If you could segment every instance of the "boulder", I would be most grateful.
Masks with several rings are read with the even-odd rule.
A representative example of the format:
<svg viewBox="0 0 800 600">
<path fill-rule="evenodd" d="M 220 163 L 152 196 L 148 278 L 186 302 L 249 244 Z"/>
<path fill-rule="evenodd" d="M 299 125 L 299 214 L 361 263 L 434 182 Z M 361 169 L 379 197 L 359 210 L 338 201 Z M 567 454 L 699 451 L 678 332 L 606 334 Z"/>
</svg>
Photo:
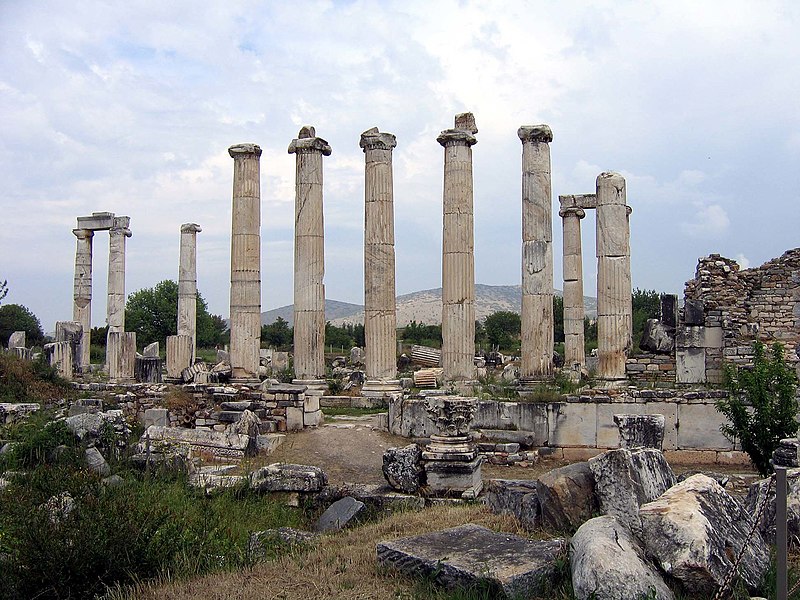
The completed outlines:
<svg viewBox="0 0 800 600">
<path fill-rule="evenodd" d="M 362 502 L 352 497 L 347 496 L 333 503 L 321 516 L 314 526 L 314 532 L 319 533 L 335 532 L 340 530 L 355 522 L 358 516 L 362 514 L 366 505 Z"/>
<path fill-rule="evenodd" d="M 382 469 L 384 477 L 392 488 L 407 494 L 416 494 L 420 487 L 425 484 L 425 472 L 421 460 L 421 448 L 416 444 L 411 444 L 402 448 L 389 448 L 384 452 Z"/>
<path fill-rule="evenodd" d="M 762 537 L 767 543 L 774 544 L 776 539 L 776 485 L 774 475 L 772 478 L 762 479 L 751 484 L 745 502 L 747 512 L 757 519 L 757 527 Z M 787 512 L 788 538 L 790 543 L 797 544 L 800 539 L 800 468 L 787 470 Z"/>
<path fill-rule="evenodd" d="M 639 512 L 642 526 L 642 537 L 646 551 L 656 560 L 661 569 L 682 583 L 686 590 L 710 598 L 722 584 L 741 552 L 742 557 L 738 567 L 738 575 L 749 590 L 753 591 L 760 582 L 770 563 L 770 551 L 760 535 L 749 535 L 753 530 L 753 520 L 747 511 L 714 480 L 699 473 L 669 489 L 655 501 L 642 505 Z"/>
<path fill-rule="evenodd" d="M 381 565 L 395 568 L 409 575 L 431 577 L 439 584 L 449 588 L 467 587 L 485 585 L 494 598 L 503 594 L 515 598 L 530 597 L 551 586 L 556 574 L 556 564 L 567 548 L 564 539 L 535 541 L 505 533 L 498 533 L 473 523 L 412 537 L 381 542 L 376 546 L 378 561 Z"/>
<path fill-rule="evenodd" d="M 629 529 L 615 517 L 610 515 L 593 518 L 581 525 L 573 536 L 570 543 L 570 562 L 574 597 L 578 600 L 628 600 L 642 598 L 657 600 L 673 600 L 674 596 L 653 564 L 648 561 L 643 550 Z"/>
<path fill-rule="evenodd" d="M 658 354 L 670 354 L 674 349 L 675 345 L 674 334 L 674 330 L 670 331 L 662 322 L 657 319 L 647 319 L 643 331 L 639 346 L 641 350 Z"/>
<path fill-rule="evenodd" d="M 256 470 L 250 474 L 250 487 L 259 492 L 289 491 L 294 492 L 319 492 L 327 483 L 327 477 L 320 467 L 294 464 L 274 463 Z"/>
<path fill-rule="evenodd" d="M 640 532 L 639 508 L 642 504 L 653 501 L 676 483 L 674 474 L 661 451 L 648 448 L 632 450 L 622 448 L 608 451 L 589 460 L 588 463 L 595 482 L 595 490 L 601 513 L 618 516 L 621 521 L 635 532 Z"/>
<path fill-rule="evenodd" d="M 251 438 L 246 435 L 201 429 L 189 429 L 172 427 L 149 426 L 137 445 L 137 453 L 158 453 L 168 455 L 174 454 L 178 448 L 194 449 L 211 453 L 217 456 L 241 458 L 245 456 L 251 448 Z M 181 450 L 180 454 L 187 454 Z"/>
<path fill-rule="evenodd" d="M 556 530 L 574 530 L 595 513 L 598 507 L 595 495 L 595 481 L 587 462 L 579 462 L 553 470 L 540 477 L 537 481 L 536 486 L 538 501 L 541 507 L 541 515 L 542 523 L 545 527 Z"/>
<path fill-rule="evenodd" d="M 533 480 L 515 480 L 493 479 L 488 482 L 484 499 L 488 507 L 496 514 L 511 514 L 528 530 L 534 530 L 541 522 L 541 510 L 536 488 L 537 482 Z"/>
<path fill-rule="evenodd" d="M 365 352 L 363 348 L 357 347 L 353 347 L 350 351 L 350 363 L 354 365 L 361 365 L 365 364 Z"/>
<path fill-rule="evenodd" d="M 111 474 L 111 470 L 103 455 L 94 447 L 90 447 L 85 450 L 85 459 L 87 467 L 92 471 L 103 477 L 107 477 Z"/>
<path fill-rule="evenodd" d="M 252 440 L 252 444 L 254 444 L 259 433 L 260 420 L 256 414 L 249 410 L 244 410 L 241 414 L 240 418 L 229 426 L 229 430 L 233 433 L 245 435 L 249 436 Z"/>
</svg>

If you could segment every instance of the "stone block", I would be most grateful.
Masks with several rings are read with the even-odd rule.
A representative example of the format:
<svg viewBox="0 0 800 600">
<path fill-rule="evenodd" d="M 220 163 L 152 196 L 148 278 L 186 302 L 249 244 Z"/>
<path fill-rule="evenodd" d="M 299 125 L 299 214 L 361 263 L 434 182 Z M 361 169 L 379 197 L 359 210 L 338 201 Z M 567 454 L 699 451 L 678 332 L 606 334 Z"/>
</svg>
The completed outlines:
<svg viewBox="0 0 800 600">
<path fill-rule="evenodd" d="M 26 331 L 14 331 L 10 336 L 8 342 L 8 349 L 17 348 L 22 348 L 26 347 Z"/>
<path fill-rule="evenodd" d="M 705 317 L 704 303 L 702 300 L 690 299 L 686 299 L 684 305 L 684 324 L 689 325 L 704 325 Z"/>
<path fill-rule="evenodd" d="M 665 426 L 665 419 L 663 414 L 646 415 L 634 414 L 615 414 L 613 418 L 619 430 L 620 440 L 620 447 L 631 449 L 641 447 L 662 450 Z"/>
<path fill-rule="evenodd" d="M 679 348 L 676 352 L 676 383 L 706 383 L 705 358 L 705 350 L 702 348 Z"/>
<path fill-rule="evenodd" d="M 663 449 L 677 449 L 677 403 L 665 401 L 655 401 L 651 402 L 597 404 L 597 448 L 614 448 L 619 447 L 619 430 L 614 421 L 614 414 L 624 413 L 646 415 L 663 414 L 665 418 Z"/>
<path fill-rule="evenodd" d="M 727 422 L 724 416 L 717 410 L 713 404 L 678 404 L 678 449 L 692 449 L 705 450 L 709 449 L 722 450 L 734 450 L 733 446 L 730 441 L 725 438 L 720 431 L 720 426 Z"/>
<path fill-rule="evenodd" d="M 416 494 L 421 486 L 425 484 L 425 472 L 421 460 L 421 448 L 416 444 L 411 444 L 403 448 L 389 448 L 384 452 L 382 470 L 384 477 L 392 488 L 407 494 Z"/>
<path fill-rule="evenodd" d="M 153 425 L 164 427 L 169 426 L 169 413 L 168 409 L 162 408 L 152 408 L 150 409 L 146 409 L 144 413 L 144 427 L 147 428 Z"/>
<path fill-rule="evenodd" d="M 481 469 L 482 457 L 478 457 L 473 460 L 469 461 L 427 460 L 423 462 L 428 489 L 433 496 L 444 496 L 461 495 L 465 493 L 473 493 L 476 497 L 482 489 Z"/>
<path fill-rule="evenodd" d="M 319 467 L 303 465 L 282 463 L 274 463 L 256 470 L 250 474 L 250 487 L 255 490 L 261 492 L 286 491 L 291 492 L 320 492 L 327 483 L 327 475 Z"/>
<path fill-rule="evenodd" d="M 588 464 L 584 462 L 578 462 L 551 471 L 541 476 L 536 483 L 537 495 L 541 510 L 542 525 L 555 530 L 571 530 L 576 528 L 595 513 L 598 507 L 595 493 L 594 478 Z"/>
<path fill-rule="evenodd" d="M 303 412 L 303 421 L 305 427 L 314 427 L 318 426 L 322 424 L 324 420 L 324 416 L 321 410 L 310 412 Z"/>
<path fill-rule="evenodd" d="M 319 533 L 325 533 L 339 531 L 357 522 L 358 516 L 362 514 L 367 506 L 364 503 L 349 496 L 347 496 L 335 502 L 322 514 L 314 526 L 314 532 Z"/>
<path fill-rule="evenodd" d="M 304 412 L 302 408 L 299 408 L 290 406 L 286 408 L 286 423 L 287 431 L 301 431 L 304 426 Z"/>
<path fill-rule="evenodd" d="M 396 568 L 409 575 L 433 577 L 437 583 L 449 588 L 468 587 L 478 584 L 487 584 L 494 597 L 504 594 L 510 597 L 529 597 L 549 588 L 556 574 L 556 561 L 566 552 L 566 545 L 563 539 L 535 541 L 504 533 L 497 533 L 478 525 L 468 524 L 418 536 L 380 542 L 377 546 L 378 563 L 382 565 Z"/>
<path fill-rule="evenodd" d="M 511 514 L 528 530 L 533 530 L 541 524 L 541 511 L 536 488 L 536 480 L 515 480 L 493 479 L 488 482 L 484 499 L 488 507 L 496 514 Z"/>
<path fill-rule="evenodd" d="M 586 446 L 595 447 L 597 443 L 597 404 L 571 403 L 549 403 L 548 407 L 549 417 L 549 433 L 548 437 L 550 445 L 563 447 L 570 446 Z"/>
<path fill-rule="evenodd" d="M 305 396 L 303 404 L 303 410 L 308 413 L 311 412 L 316 412 L 320 410 L 320 396 Z"/>
<path fill-rule="evenodd" d="M 142 355 L 145 357 L 153 358 L 154 357 L 159 357 L 159 353 L 160 349 L 159 346 L 159 342 L 154 342 L 144 347 Z"/>
</svg>

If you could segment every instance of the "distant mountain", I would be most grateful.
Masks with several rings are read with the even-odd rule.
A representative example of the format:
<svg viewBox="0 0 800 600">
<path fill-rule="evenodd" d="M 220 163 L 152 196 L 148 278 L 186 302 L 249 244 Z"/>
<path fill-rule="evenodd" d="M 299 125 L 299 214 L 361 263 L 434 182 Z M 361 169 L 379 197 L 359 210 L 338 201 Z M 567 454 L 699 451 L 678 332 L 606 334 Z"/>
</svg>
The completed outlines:
<svg viewBox="0 0 800 600">
<path fill-rule="evenodd" d="M 439 324 L 441 320 L 441 287 L 398 296 L 396 300 L 398 326 L 404 326 L 412 321 L 428 324 Z M 475 307 L 476 319 L 481 320 L 492 313 L 503 310 L 521 313 L 521 286 L 495 286 L 475 284 L 476 302 Z M 326 300 L 326 320 L 339 327 L 345 323 L 364 323 L 363 305 Z M 266 324 L 274 322 L 280 316 L 292 325 L 294 308 L 290 305 L 262 313 L 262 323 Z M 596 297 L 584 297 L 586 315 L 592 317 L 596 316 Z M 561 296 L 561 290 L 553 290 L 556 295 Z"/>
<path fill-rule="evenodd" d="M 363 305 L 349 303 L 326 299 L 325 302 L 325 315 L 327 321 L 332 321 L 361 312 L 363 322 Z M 293 305 L 287 305 L 261 313 L 261 320 L 262 324 L 272 324 L 279 316 L 288 322 L 289 326 L 293 326 Z"/>
</svg>

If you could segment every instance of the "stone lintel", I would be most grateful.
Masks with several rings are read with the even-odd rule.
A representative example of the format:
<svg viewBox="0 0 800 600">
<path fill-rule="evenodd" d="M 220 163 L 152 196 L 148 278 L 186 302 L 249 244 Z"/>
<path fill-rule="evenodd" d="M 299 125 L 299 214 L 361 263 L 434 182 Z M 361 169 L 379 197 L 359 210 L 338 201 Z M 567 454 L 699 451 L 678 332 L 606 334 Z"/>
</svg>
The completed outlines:
<svg viewBox="0 0 800 600">
<path fill-rule="evenodd" d="M 396 136 L 390 133 L 381 133 L 377 127 L 374 127 L 362 133 L 360 139 L 360 147 L 366 151 L 372 149 L 391 150 L 397 146 Z"/>
<path fill-rule="evenodd" d="M 573 208 L 588 209 L 596 209 L 597 205 L 597 201 L 596 194 L 591 194 L 563 195 L 559 195 L 559 201 L 562 210 Z"/>
<path fill-rule="evenodd" d="M 460 144 L 471 146 L 477 143 L 477 139 L 468 131 L 457 129 L 449 129 L 441 132 L 436 141 L 441 144 L 439 145 L 445 146 L 451 143 L 462 143 Z"/>
<path fill-rule="evenodd" d="M 243 157 L 249 155 L 253 155 L 260 157 L 262 153 L 262 149 L 257 144 L 251 143 L 244 143 L 231 146 L 228 150 L 229 154 L 232 158 Z"/>
<path fill-rule="evenodd" d="M 98 230 L 107 230 L 114 226 L 114 213 L 108 212 L 96 212 L 89 216 L 77 217 L 77 229 Z"/>
<path fill-rule="evenodd" d="M 518 136 L 523 143 L 528 142 L 539 142 L 550 143 L 553 139 L 552 129 L 547 124 L 537 124 L 539 125 L 525 126 L 521 126 L 517 131 Z"/>
<path fill-rule="evenodd" d="M 193 223 L 186 223 L 182 224 L 180 229 L 181 233 L 198 233 L 202 231 L 201 227 L 197 224 Z"/>
<path fill-rule="evenodd" d="M 311 126 L 303 126 L 300 131 L 297 139 L 292 140 L 288 148 L 288 154 L 299 153 L 320 152 L 325 156 L 329 156 L 332 150 L 327 141 L 316 136 L 315 128 Z"/>
</svg>

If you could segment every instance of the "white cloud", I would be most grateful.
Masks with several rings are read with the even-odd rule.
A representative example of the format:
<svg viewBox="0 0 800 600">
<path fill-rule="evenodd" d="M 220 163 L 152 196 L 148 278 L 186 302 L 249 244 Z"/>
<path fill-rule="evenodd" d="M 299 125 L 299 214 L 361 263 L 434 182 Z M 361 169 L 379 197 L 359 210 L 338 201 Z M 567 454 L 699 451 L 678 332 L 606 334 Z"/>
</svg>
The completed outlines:
<svg viewBox="0 0 800 600">
<path fill-rule="evenodd" d="M 738 253 L 735 257 L 736 262 L 739 264 L 742 270 L 750 268 L 751 263 L 749 259 L 742 253 Z"/>
<path fill-rule="evenodd" d="M 711 205 L 699 207 L 693 216 L 693 220 L 681 223 L 681 228 L 683 232 L 690 236 L 699 237 L 717 237 L 728 231 L 730 220 L 727 213 L 723 207 L 717 204 L 711 204 Z"/>
</svg>

